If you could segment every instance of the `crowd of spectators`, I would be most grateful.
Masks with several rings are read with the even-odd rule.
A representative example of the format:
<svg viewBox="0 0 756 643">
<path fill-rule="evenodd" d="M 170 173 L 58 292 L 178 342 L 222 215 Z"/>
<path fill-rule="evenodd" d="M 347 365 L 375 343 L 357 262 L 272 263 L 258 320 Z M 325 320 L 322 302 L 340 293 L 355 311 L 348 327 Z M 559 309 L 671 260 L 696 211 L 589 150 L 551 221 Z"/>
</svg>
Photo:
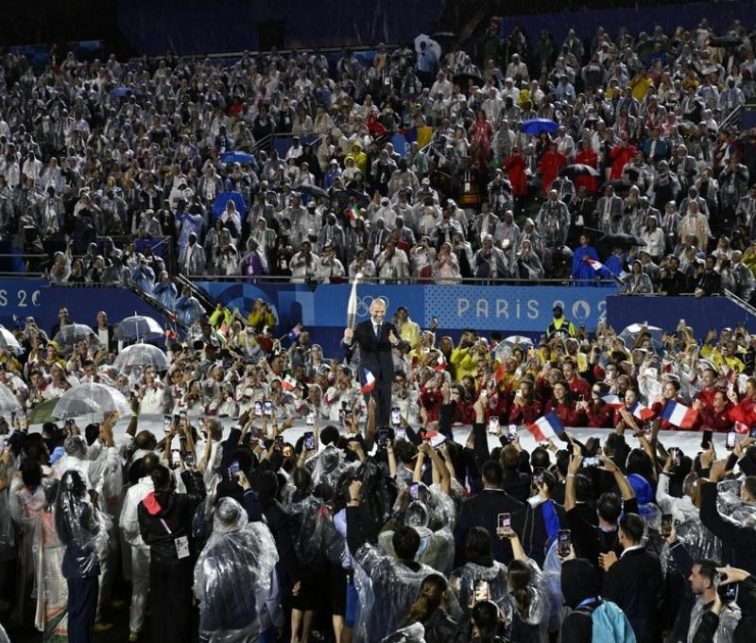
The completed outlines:
<svg viewBox="0 0 756 643">
<path fill-rule="evenodd" d="M 119 368 L 115 360 L 125 349 L 102 311 L 87 338 L 64 341 L 77 317 L 64 308 L 49 333 L 30 318 L 15 333 L 22 350 L 4 353 L 0 381 L 23 408 L 0 423 L 6 441 L 0 459 L 0 619 L 19 633 L 33 622 L 48 640 L 91 641 L 92 632 L 111 629 L 122 574 L 129 583 L 129 640 L 168 643 L 198 640 L 331 641 L 501 641 L 545 643 L 561 632 L 562 642 L 580 643 L 611 634 L 610 641 L 748 642 L 756 613 L 755 556 L 756 482 L 756 337 L 740 327 L 709 334 L 700 347 L 684 321 L 666 333 L 643 325 L 619 334 L 601 324 L 592 337 L 568 321 L 557 306 L 546 334 L 534 345 L 464 332 L 458 342 L 419 327 L 402 307 L 396 311 L 391 426 L 377 426 L 375 401 L 362 394 L 357 359 L 327 358 L 306 329 L 299 327 L 278 341 L 264 328 L 274 321 L 260 302 L 245 323 L 223 308 L 198 318 L 184 341 L 166 335 L 166 366 Z M 116 414 L 90 424 L 44 422 L 39 433 L 30 427 L 45 407 L 84 383 L 110 386 L 131 400 L 129 425 L 116 431 Z M 547 416 L 567 428 L 566 440 L 523 447 L 529 427 Z M 680 431 L 703 431 L 703 446 L 679 448 Z M 728 457 L 720 458 L 707 431 L 728 434 Z M 695 416 L 683 424 L 665 411 L 677 404 Z"/>
<path fill-rule="evenodd" d="M 495 21 L 482 42 L 480 62 L 456 48 L 436 56 L 434 50 L 379 46 L 372 59 L 347 51 L 332 61 L 320 52 L 245 54 L 235 60 L 183 58 L 77 61 L 72 53 L 37 71 L 19 54 L 6 54 L 2 64 L 0 124 L 0 229 L 26 252 L 49 253 L 49 276 L 56 282 L 116 283 L 134 278 L 148 291 L 168 273 L 335 282 L 357 275 L 386 282 L 559 278 L 620 280 L 630 293 L 718 292 L 727 287 L 748 299 L 756 260 L 756 195 L 750 187 L 754 164 L 751 133 L 738 131 L 743 106 L 756 98 L 752 33 L 736 22 L 726 34 L 717 34 L 703 21 L 695 27 L 633 35 L 625 29 L 613 37 L 600 27 L 588 43 L 570 33 L 558 47 L 545 34 L 532 49 L 518 28 L 504 40 Z M 584 274 L 585 265 L 570 265 L 583 233 L 602 261 L 614 256 L 612 269 Z M 525 134 L 521 124 L 537 117 L 555 122 L 553 133 Z M 405 149 L 394 149 L 397 134 L 414 141 Z M 629 277 L 637 260 L 645 277 Z"/>
</svg>

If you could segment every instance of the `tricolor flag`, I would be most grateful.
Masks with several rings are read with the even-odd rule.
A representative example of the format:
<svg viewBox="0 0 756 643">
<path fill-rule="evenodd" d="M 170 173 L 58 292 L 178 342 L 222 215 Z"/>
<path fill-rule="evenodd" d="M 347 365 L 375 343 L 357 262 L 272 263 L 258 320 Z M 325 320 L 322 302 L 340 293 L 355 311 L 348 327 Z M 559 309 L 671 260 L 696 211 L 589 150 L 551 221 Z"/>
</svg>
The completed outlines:
<svg viewBox="0 0 756 643">
<path fill-rule="evenodd" d="M 643 421 L 647 421 L 653 418 L 654 414 L 653 410 L 645 406 L 638 401 L 629 409 L 632 415 L 637 419 Z"/>
<path fill-rule="evenodd" d="M 673 425 L 681 428 L 688 429 L 692 428 L 697 418 L 697 411 L 673 400 L 669 400 L 662 412 L 661 417 L 668 422 Z"/>
<path fill-rule="evenodd" d="M 297 380 L 288 374 L 282 379 L 282 388 L 287 391 L 291 391 L 295 389 L 298 384 Z"/>
<path fill-rule="evenodd" d="M 362 384 L 360 390 L 361 393 L 365 394 L 373 391 L 375 387 L 376 383 L 375 377 L 369 369 L 363 368 L 362 371 L 363 375 L 362 380 Z"/>
<path fill-rule="evenodd" d="M 605 269 L 605 267 L 600 261 L 592 259 L 587 259 L 586 261 L 589 265 L 591 267 L 597 272 L 602 271 L 600 270 Z"/>
<path fill-rule="evenodd" d="M 444 372 L 446 369 L 446 362 L 445 358 L 443 354 L 439 354 L 436 360 L 434 360 L 433 366 L 433 370 L 437 372 Z"/>
<path fill-rule="evenodd" d="M 288 335 L 288 339 L 292 342 L 293 342 L 297 339 L 301 332 L 301 324 L 297 324 L 289 331 Z"/>
<path fill-rule="evenodd" d="M 350 222 L 355 222 L 359 218 L 364 218 L 364 210 L 358 205 L 354 205 L 347 209 L 347 215 Z"/>
<path fill-rule="evenodd" d="M 559 419 L 552 411 L 544 415 L 533 423 L 527 426 L 527 428 L 533 436 L 537 442 L 545 442 L 552 438 L 561 436 L 564 432 L 564 428 Z"/>
<path fill-rule="evenodd" d="M 601 400 L 608 405 L 613 407 L 618 408 L 623 404 L 622 400 L 615 394 L 608 394 L 601 397 Z"/>
</svg>

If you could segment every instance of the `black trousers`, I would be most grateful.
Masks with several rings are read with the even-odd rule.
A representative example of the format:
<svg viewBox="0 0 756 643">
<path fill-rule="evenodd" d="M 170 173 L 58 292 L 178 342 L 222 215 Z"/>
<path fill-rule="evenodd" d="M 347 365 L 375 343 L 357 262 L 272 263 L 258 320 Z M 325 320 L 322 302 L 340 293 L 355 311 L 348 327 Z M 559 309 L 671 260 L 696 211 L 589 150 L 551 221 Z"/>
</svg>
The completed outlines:
<svg viewBox="0 0 756 643">
<path fill-rule="evenodd" d="M 161 563 L 152 558 L 150 565 L 150 589 L 151 631 L 153 643 L 185 643 L 192 640 L 190 632 L 193 617 L 192 612 L 192 601 L 193 563 L 191 557 L 169 563 Z"/>
<path fill-rule="evenodd" d="M 98 600 L 99 582 L 98 575 L 87 578 L 67 581 L 69 594 L 68 613 L 68 643 L 91 643 L 94 639 L 94 627 Z"/>
</svg>

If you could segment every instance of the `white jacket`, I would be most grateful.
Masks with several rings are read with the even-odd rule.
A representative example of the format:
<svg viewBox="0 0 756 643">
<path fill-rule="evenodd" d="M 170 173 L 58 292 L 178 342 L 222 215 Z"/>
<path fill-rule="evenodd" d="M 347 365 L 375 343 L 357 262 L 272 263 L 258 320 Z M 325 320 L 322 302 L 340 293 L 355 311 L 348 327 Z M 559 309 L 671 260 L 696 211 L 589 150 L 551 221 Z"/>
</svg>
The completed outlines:
<svg viewBox="0 0 756 643">
<path fill-rule="evenodd" d="M 123 534 L 124 540 L 132 546 L 146 546 L 140 534 L 138 518 L 138 505 L 148 494 L 154 491 L 154 485 L 150 476 L 146 476 L 139 479 L 137 483 L 128 489 L 124 500 L 119 522 L 119 526 Z"/>
</svg>

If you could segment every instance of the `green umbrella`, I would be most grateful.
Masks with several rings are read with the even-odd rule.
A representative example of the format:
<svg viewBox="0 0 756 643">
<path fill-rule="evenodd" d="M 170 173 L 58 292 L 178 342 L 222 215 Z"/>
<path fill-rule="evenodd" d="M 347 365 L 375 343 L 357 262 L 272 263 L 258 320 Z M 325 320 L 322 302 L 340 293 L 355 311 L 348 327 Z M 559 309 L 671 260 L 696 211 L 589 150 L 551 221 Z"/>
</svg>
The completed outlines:
<svg viewBox="0 0 756 643">
<path fill-rule="evenodd" d="M 54 408 L 59 398 L 51 398 L 53 399 L 46 400 L 36 405 L 28 414 L 30 423 L 33 424 L 39 424 L 50 421 L 54 421 L 56 420 L 53 415 Z"/>
</svg>

